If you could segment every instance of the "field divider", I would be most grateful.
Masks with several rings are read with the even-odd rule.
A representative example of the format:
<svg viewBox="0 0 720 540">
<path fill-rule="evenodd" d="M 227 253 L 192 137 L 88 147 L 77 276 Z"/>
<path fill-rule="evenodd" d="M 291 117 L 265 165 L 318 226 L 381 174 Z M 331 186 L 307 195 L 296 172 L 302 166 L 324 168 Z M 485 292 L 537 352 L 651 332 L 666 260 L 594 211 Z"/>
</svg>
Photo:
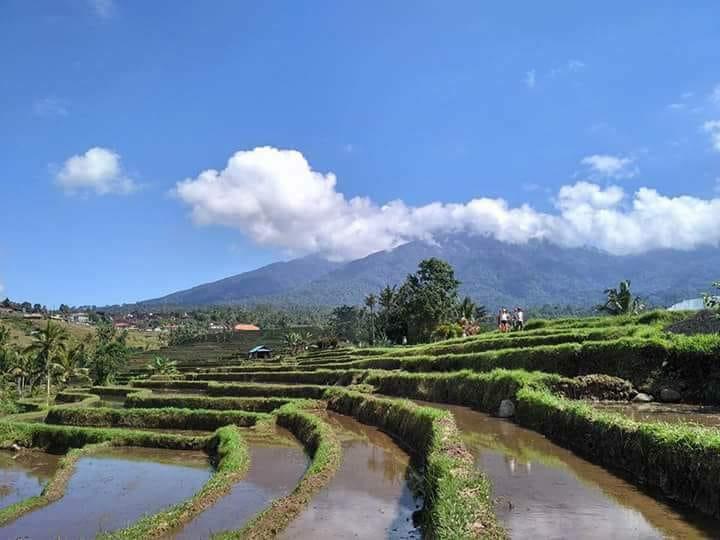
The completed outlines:
<svg viewBox="0 0 720 540">
<path fill-rule="evenodd" d="M 326 403 L 308 400 L 289 403 L 274 412 L 278 425 L 287 429 L 301 442 L 312 459 L 311 463 L 303 477 L 291 493 L 284 497 L 274 500 L 269 507 L 255 517 L 240 530 L 223 532 L 213 536 L 215 540 L 245 539 L 260 540 L 275 538 L 311 501 L 313 496 L 330 482 L 340 465 L 342 457 L 342 446 L 332 428 L 312 410 L 325 410 Z"/>
<path fill-rule="evenodd" d="M 492 539 L 507 539 L 507 534 L 498 523 L 493 507 L 490 482 L 483 473 L 475 469 L 472 457 L 462 442 L 452 414 L 447 412 L 420 406 L 406 400 L 381 398 L 340 388 L 332 388 L 327 391 L 328 408 L 339 413 L 352 416 L 363 423 L 376 426 L 396 437 L 405 447 L 413 450 L 422 469 L 424 505 L 422 516 L 424 537 L 443 540 L 452 540 L 477 538 Z"/>
<path fill-rule="evenodd" d="M 161 408 L 80 408 L 64 409 L 55 406 L 48 411 L 45 422 L 49 424 L 81 426 L 106 427 L 178 429 L 213 431 L 223 426 L 231 424 L 242 427 L 252 427 L 258 422 L 269 417 L 266 413 L 228 410 L 224 411 L 201 409 L 173 408 L 169 407 Z"/>
<path fill-rule="evenodd" d="M 245 476 L 250 466 L 250 455 L 247 443 L 235 425 L 218 428 L 210 441 L 207 450 L 210 455 L 215 456 L 217 463 L 214 473 L 201 490 L 188 499 L 159 512 L 145 517 L 126 528 L 99 535 L 99 539 L 138 540 L 162 537 L 186 524 L 230 492 L 233 486 Z"/>
</svg>

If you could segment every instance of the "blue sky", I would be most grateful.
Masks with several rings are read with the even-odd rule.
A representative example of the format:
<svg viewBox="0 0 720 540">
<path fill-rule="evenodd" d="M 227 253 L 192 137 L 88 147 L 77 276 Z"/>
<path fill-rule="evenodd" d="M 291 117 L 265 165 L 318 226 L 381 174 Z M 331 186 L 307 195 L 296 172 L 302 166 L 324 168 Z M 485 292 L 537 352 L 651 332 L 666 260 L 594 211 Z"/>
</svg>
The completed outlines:
<svg viewBox="0 0 720 540">
<path fill-rule="evenodd" d="M 312 251 L 336 259 L 347 259 L 441 232 L 468 229 L 510 241 L 544 238 L 566 245 L 591 245 L 621 254 L 657 247 L 690 248 L 720 241 L 720 37 L 717 2 L 554 3 L 508 2 L 498 5 L 476 2 L 287 2 L 90 0 L 0 1 L 0 227 L 0 294 L 50 305 L 127 302 L 151 297 Z"/>
</svg>

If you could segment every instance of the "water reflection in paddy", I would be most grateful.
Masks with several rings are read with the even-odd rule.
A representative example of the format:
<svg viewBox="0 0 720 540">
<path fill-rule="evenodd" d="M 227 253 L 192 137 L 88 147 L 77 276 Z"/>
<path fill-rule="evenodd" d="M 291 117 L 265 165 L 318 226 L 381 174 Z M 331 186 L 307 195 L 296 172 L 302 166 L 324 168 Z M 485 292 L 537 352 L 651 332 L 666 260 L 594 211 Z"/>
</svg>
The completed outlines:
<svg viewBox="0 0 720 540">
<path fill-rule="evenodd" d="M 24 451 L 18 452 L 0 451 L 0 508 L 4 508 L 29 497 L 39 495 L 43 488 L 55 473 L 61 456 L 38 451 Z"/>
<path fill-rule="evenodd" d="M 410 458 L 390 437 L 373 427 L 362 424 L 350 417 L 329 412 L 325 418 L 335 429 L 342 442 L 343 456 L 340 468 L 327 486 L 316 495 L 305 510 L 293 521 L 280 537 L 286 539 L 351 538 L 390 538 L 394 539 L 419 538 L 419 532 L 413 525 L 412 514 L 419 506 L 406 481 Z"/>
<path fill-rule="evenodd" d="M 212 472 L 206 455 L 200 452 L 137 448 L 119 448 L 106 450 L 99 454 L 81 458 L 76 465 L 76 469 L 67 486 L 65 494 L 60 500 L 26 515 L 0 529 L 0 538 L 65 539 L 93 538 L 100 532 L 118 529 L 135 521 L 145 514 L 152 513 L 191 496 L 202 487 Z"/>
<path fill-rule="evenodd" d="M 229 493 L 195 519 L 173 538 L 191 540 L 210 538 L 213 533 L 239 529 L 255 515 L 263 510 L 273 501 L 290 493 L 301 479 L 308 465 L 309 461 L 302 448 L 288 431 L 278 428 L 271 438 L 256 438 L 249 441 L 251 462 L 249 471 L 241 481 L 234 485 Z"/>
<path fill-rule="evenodd" d="M 689 539 L 714 538 L 720 530 L 720 523 L 693 513 L 687 513 L 652 497 L 631 484 L 602 468 L 586 461 L 535 432 L 520 427 L 513 423 L 462 407 L 421 402 L 420 404 L 448 410 L 453 413 L 467 446 L 474 456 L 478 469 L 483 470 L 492 481 L 497 514 L 513 538 L 594 539 L 620 538 L 645 539 L 668 538 Z"/>
</svg>

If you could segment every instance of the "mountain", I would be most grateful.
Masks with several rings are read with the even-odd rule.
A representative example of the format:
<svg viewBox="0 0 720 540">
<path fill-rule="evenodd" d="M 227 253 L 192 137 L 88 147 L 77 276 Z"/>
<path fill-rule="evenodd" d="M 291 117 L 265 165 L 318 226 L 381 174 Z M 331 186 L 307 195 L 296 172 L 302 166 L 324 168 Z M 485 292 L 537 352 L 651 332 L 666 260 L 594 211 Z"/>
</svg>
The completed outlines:
<svg viewBox="0 0 720 540">
<path fill-rule="evenodd" d="M 346 263 L 332 263 L 318 257 L 307 257 L 265 267 L 142 303 L 147 305 L 162 304 L 191 305 L 243 303 L 318 305 L 360 304 L 367 293 L 377 291 L 383 286 L 402 282 L 408 273 L 414 272 L 422 259 L 438 256 L 454 266 L 458 279 L 462 281 L 461 292 L 490 307 L 505 305 L 539 306 L 547 304 L 590 306 L 602 299 L 602 291 L 624 279 L 633 280 L 633 290 L 655 305 L 668 305 L 688 297 L 695 297 L 720 277 L 720 248 L 704 248 L 691 251 L 657 250 L 638 255 L 617 256 L 589 248 L 565 248 L 543 241 L 533 241 L 526 244 L 507 244 L 489 237 L 456 234 L 436 239 L 433 243 L 417 241 Z"/>
<path fill-rule="evenodd" d="M 296 287 L 307 285 L 342 265 L 316 256 L 309 256 L 286 262 L 275 263 L 247 272 L 157 298 L 140 302 L 141 305 L 201 305 L 243 303 L 249 299 L 282 294 Z"/>
</svg>

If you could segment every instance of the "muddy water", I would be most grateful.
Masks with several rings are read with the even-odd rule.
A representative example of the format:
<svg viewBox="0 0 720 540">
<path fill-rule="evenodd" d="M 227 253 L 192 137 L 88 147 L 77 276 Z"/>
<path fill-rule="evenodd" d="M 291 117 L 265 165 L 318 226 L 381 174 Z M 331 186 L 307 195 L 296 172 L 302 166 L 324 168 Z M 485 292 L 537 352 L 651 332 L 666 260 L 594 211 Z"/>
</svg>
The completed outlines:
<svg viewBox="0 0 720 540">
<path fill-rule="evenodd" d="M 0 508 L 4 508 L 29 497 L 40 495 L 43 488 L 54 474 L 58 467 L 58 463 L 62 456 L 36 451 L 23 451 L 18 453 L 5 451 L 0 451 Z"/>
<path fill-rule="evenodd" d="M 152 513 L 191 496 L 200 489 L 210 476 L 211 470 L 206 454 L 199 452 L 136 448 L 109 449 L 100 454 L 81 458 L 62 498 L 48 506 L 37 510 L 0 529 L 0 538 L 65 539 L 94 538 L 99 532 L 115 530 L 134 522 L 145 514 Z"/>
<path fill-rule="evenodd" d="M 308 466 L 309 461 L 302 448 L 287 431 L 278 430 L 278 437 L 282 438 L 276 446 L 275 441 L 250 442 L 251 465 L 247 475 L 233 487 L 231 491 L 214 505 L 197 517 L 173 538 L 190 540 L 210 538 L 212 534 L 224 531 L 240 529 L 253 517 L 269 505 L 273 500 L 283 497 L 291 492 L 300 480 Z"/>
<path fill-rule="evenodd" d="M 395 539 L 420 538 L 419 533 L 412 523 L 412 514 L 420 505 L 413 495 L 406 481 L 410 458 L 389 436 L 372 427 L 364 425 L 349 417 L 328 412 L 326 418 L 336 430 L 341 439 L 343 450 L 342 464 L 328 486 L 316 495 L 305 510 L 293 521 L 280 537 L 286 539 L 351 538 L 388 538 Z"/>
<path fill-rule="evenodd" d="M 467 444 L 475 458 L 477 467 L 485 472 L 492 481 L 497 514 L 513 538 L 594 539 L 620 538 L 645 539 L 668 538 L 689 539 L 716 538 L 720 529 L 720 523 L 673 507 L 648 495 L 626 481 L 554 444 L 538 433 L 519 427 L 513 423 L 462 407 L 421 402 L 420 404 L 451 410 Z"/>
<path fill-rule="evenodd" d="M 684 404 L 640 403 L 599 402 L 590 404 L 601 411 L 615 413 L 637 421 L 644 422 L 692 423 L 708 427 L 720 427 L 720 407 Z"/>
</svg>

